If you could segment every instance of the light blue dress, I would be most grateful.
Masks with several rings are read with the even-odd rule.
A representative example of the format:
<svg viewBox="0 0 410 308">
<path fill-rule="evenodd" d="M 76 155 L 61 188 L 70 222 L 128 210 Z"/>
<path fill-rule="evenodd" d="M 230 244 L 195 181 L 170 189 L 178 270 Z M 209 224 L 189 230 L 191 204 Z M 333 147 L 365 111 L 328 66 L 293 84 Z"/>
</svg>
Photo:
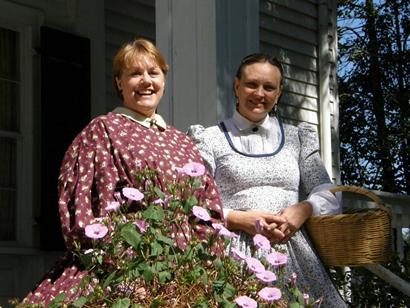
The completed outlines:
<svg viewBox="0 0 410 308">
<path fill-rule="evenodd" d="M 314 188 L 322 184 L 331 182 L 319 154 L 319 147 L 315 130 L 311 126 L 302 123 L 298 127 L 290 125 L 282 124 L 277 120 L 279 131 L 274 133 L 277 143 L 272 148 L 273 152 L 261 154 L 249 154 L 240 149 L 236 146 L 238 139 L 234 140 L 240 134 L 242 144 L 246 145 L 247 138 L 260 138 L 265 133 L 263 127 L 251 127 L 240 129 L 236 131 L 231 118 L 216 126 L 205 128 L 199 125 L 191 126 L 188 133 L 195 141 L 207 167 L 217 183 L 224 208 L 236 210 L 262 210 L 277 213 L 283 209 L 303 199 Z M 297 282 L 300 290 L 305 290 L 316 299 L 323 297 L 324 301 L 321 307 L 346 307 L 345 303 L 332 283 L 325 268 L 317 256 L 305 231 L 301 230 L 296 233 L 287 244 L 279 247 L 287 252 L 289 261 L 286 267 L 288 274 L 295 272 L 298 276 Z M 242 231 L 239 238 L 233 241 L 232 246 L 250 255 L 251 237 Z M 268 128 L 273 130 L 275 126 Z"/>
</svg>

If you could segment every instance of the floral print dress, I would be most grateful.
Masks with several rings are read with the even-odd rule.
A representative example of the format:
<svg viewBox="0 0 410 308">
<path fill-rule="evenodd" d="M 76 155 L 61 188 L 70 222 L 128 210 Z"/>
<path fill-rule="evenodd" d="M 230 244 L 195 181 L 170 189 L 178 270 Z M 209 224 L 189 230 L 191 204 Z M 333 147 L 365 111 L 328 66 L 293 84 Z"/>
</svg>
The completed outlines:
<svg viewBox="0 0 410 308">
<path fill-rule="evenodd" d="M 84 235 L 84 228 L 96 218 L 106 215 L 105 207 L 114 200 L 114 194 L 125 186 L 133 187 L 135 171 L 142 166 L 148 166 L 157 170 L 161 177 L 161 181 L 171 180 L 178 176 L 177 169 L 189 162 L 203 163 L 201 157 L 190 138 L 183 133 L 168 125 L 165 130 L 155 126 L 145 127 L 133 119 L 131 110 L 122 115 L 123 108 L 118 111 L 111 112 L 106 115 L 98 117 L 91 121 L 74 140 L 66 152 L 61 168 L 58 180 L 59 208 L 62 230 L 68 249 L 67 255 L 58 262 L 33 291 L 28 294 L 24 300 L 25 303 L 47 306 L 50 301 L 64 291 L 68 303 L 79 297 L 80 293 L 75 287 L 79 285 L 83 276 L 91 274 L 81 269 L 70 252 L 75 240 L 85 244 L 88 240 Z M 223 217 L 218 193 L 213 178 L 206 174 L 204 178 L 204 183 L 206 207 L 211 214 L 213 221 L 220 221 Z M 177 234 L 171 234 L 178 246 L 183 247 L 185 239 Z M 198 232 L 204 235 L 210 227 L 204 226 Z"/>
</svg>

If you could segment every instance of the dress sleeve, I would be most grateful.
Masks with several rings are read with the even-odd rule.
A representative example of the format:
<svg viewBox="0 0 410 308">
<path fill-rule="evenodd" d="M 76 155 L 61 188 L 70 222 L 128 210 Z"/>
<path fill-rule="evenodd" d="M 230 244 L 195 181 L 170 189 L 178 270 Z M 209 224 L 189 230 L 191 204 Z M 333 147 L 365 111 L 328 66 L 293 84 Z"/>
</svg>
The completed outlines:
<svg viewBox="0 0 410 308">
<path fill-rule="evenodd" d="M 300 147 L 299 164 L 302 194 L 307 195 L 317 186 L 327 183 L 332 183 L 321 159 L 317 134 L 313 127 L 305 123 L 301 123 L 298 127 L 298 131 L 300 143 Z"/>
<path fill-rule="evenodd" d="M 207 141 L 207 135 L 205 129 L 202 125 L 193 125 L 189 127 L 187 134 L 192 138 L 196 145 L 201 155 L 205 165 L 212 176 L 214 176 L 216 167 L 215 161 L 212 148 Z"/>
<path fill-rule="evenodd" d="M 113 201 L 114 197 L 115 184 L 118 179 L 118 172 L 114 165 L 110 140 L 104 126 L 103 121 L 92 121 L 74 140 L 67 150 L 61 167 L 58 182 L 59 208 L 62 230 L 67 247 L 72 249 L 73 241 L 77 240 L 83 243 L 88 242 L 83 233 L 85 226 L 91 223 L 96 217 L 100 217 L 105 211 L 104 209 L 108 202 Z"/>
<path fill-rule="evenodd" d="M 341 203 L 340 196 L 332 194 L 328 189 L 334 186 L 331 181 L 322 161 L 319 152 L 319 147 L 318 138 L 315 129 L 311 126 L 305 123 L 303 123 L 298 126 L 298 130 L 300 143 L 300 151 L 299 164 L 301 180 L 301 198 L 305 199 L 308 194 L 307 200 L 312 204 L 313 210 L 313 215 L 320 215 L 335 214 L 341 211 Z"/>
</svg>

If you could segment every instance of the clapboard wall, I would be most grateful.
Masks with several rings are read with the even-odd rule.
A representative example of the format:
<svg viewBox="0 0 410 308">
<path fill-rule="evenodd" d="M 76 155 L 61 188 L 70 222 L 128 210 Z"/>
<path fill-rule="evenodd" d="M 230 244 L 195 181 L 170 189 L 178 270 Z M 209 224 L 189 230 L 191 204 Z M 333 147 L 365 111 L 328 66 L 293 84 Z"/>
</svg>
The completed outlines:
<svg viewBox="0 0 410 308">
<path fill-rule="evenodd" d="M 334 180 L 339 182 L 339 149 L 338 126 L 338 107 L 336 77 L 336 1 L 302 0 L 261 0 L 259 8 L 259 26 L 260 50 L 275 55 L 283 63 L 285 74 L 285 80 L 280 105 L 280 114 L 285 121 L 295 124 L 302 121 L 307 122 L 315 126 L 319 132 L 323 157 L 328 160 L 328 168 L 331 172 Z"/>
</svg>

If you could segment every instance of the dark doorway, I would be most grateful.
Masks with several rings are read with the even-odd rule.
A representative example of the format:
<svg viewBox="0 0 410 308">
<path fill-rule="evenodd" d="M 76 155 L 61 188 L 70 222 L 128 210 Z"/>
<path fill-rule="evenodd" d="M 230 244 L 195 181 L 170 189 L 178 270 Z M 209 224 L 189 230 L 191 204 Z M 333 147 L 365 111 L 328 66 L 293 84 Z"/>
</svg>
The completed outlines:
<svg viewBox="0 0 410 308">
<path fill-rule="evenodd" d="M 41 34 L 41 159 L 41 215 L 40 219 L 42 248 L 48 250 L 60 250 L 65 248 L 61 233 L 57 195 L 57 180 L 62 159 L 67 148 L 75 137 L 90 120 L 90 43 L 89 39 L 46 27 L 41 27 Z"/>
</svg>

